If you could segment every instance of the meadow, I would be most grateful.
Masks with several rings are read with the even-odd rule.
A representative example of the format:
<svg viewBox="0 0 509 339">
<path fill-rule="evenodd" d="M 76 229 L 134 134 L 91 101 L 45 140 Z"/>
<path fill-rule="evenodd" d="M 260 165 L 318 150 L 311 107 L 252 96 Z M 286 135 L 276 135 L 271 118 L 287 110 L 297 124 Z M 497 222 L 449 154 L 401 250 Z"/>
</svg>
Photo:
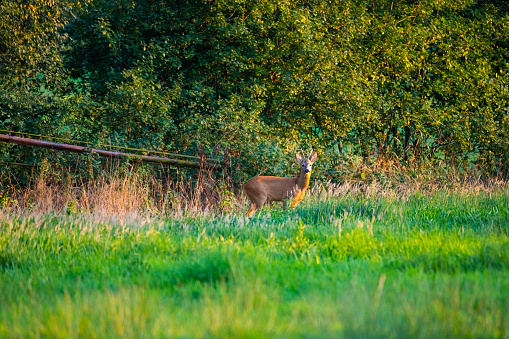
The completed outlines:
<svg viewBox="0 0 509 339">
<path fill-rule="evenodd" d="M 277 205 L 265 208 L 249 221 L 244 216 L 248 206 L 240 204 L 231 211 L 174 212 L 162 215 L 125 213 L 121 216 L 106 213 L 81 211 L 71 206 L 65 211 L 48 212 L 0 210 L 0 338 L 198 338 L 505 338 L 509 337 L 509 190 L 506 182 L 492 185 L 479 184 L 437 189 L 367 187 L 361 190 L 346 184 L 333 187 L 317 187 L 295 209 L 283 210 Z"/>
</svg>

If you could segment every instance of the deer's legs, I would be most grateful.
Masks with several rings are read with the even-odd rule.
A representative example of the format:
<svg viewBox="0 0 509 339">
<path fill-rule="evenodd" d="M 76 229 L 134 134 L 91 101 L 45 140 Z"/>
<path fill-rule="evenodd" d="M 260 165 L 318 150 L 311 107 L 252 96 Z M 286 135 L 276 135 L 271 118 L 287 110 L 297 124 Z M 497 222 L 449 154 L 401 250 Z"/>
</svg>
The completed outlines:
<svg viewBox="0 0 509 339">
<path fill-rule="evenodd" d="M 260 199 L 256 201 L 252 201 L 251 206 L 248 212 L 247 213 L 247 217 L 251 217 L 255 212 L 258 209 L 262 208 L 265 203 L 266 199 Z"/>
<path fill-rule="evenodd" d="M 251 203 L 250 209 L 248 211 L 246 216 L 249 217 L 251 217 L 254 213 L 256 210 L 256 205 L 255 203 Z"/>
<path fill-rule="evenodd" d="M 293 198 L 293 200 L 291 204 L 292 207 L 294 207 L 303 199 L 305 192 L 301 190 L 298 190 Z"/>
</svg>

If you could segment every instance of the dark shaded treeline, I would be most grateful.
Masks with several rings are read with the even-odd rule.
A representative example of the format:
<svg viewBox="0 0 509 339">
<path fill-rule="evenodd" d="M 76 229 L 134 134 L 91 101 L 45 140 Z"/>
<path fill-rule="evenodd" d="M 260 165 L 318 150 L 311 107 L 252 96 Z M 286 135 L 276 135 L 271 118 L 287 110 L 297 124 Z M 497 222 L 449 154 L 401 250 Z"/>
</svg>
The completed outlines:
<svg viewBox="0 0 509 339">
<path fill-rule="evenodd" d="M 345 153 L 392 156 L 403 162 L 449 159 L 453 162 L 477 163 L 491 173 L 501 172 L 509 161 L 506 150 L 509 145 L 509 68 L 509 5 L 504 1 L 342 1 L 94 1 L 13 1 L 0 4 L 0 129 L 26 132 L 80 140 L 196 155 L 202 150 L 211 155 L 227 153 L 235 158 L 243 172 L 254 175 L 273 163 L 272 174 L 287 173 L 296 148 L 317 149 L 322 159 L 340 156 Z M 56 162 L 76 161 L 51 152 L 0 145 L 0 158 L 5 161 L 33 162 L 39 157 L 50 157 Z M 321 169 L 331 166 L 322 161 Z"/>
</svg>

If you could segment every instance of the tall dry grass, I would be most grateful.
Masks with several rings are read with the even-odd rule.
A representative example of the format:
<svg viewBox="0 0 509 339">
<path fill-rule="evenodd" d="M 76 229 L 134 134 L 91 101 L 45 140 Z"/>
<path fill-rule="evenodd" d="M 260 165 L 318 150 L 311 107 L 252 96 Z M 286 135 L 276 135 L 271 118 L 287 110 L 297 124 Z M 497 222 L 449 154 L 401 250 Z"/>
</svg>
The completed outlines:
<svg viewBox="0 0 509 339">
<path fill-rule="evenodd" d="M 0 209 L 5 213 L 40 215 L 51 213 L 60 214 L 85 214 L 108 219 L 141 221 L 155 217 L 227 213 L 244 213 L 248 206 L 247 200 L 240 187 L 233 189 L 230 178 L 216 176 L 212 171 L 202 170 L 191 177 L 184 175 L 160 178 L 156 178 L 145 171 L 140 171 L 134 166 L 129 167 L 127 171 L 110 166 L 94 179 L 71 178 L 70 173 L 59 174 L 65 180 L 54 180 L 55 176 L 43 169 L 29 185 L 22 189 L 4 186 L 0 190 Z M 368 180 L 346 180 L 339 183 L 330 181 L 322 182 L 314 181 L 306 195 L 306 200 L 322 200 L 348 196 L 366 199 L 379 198 L 398 200 L 406 200 L 414 194 L 431 194 L 440 191 L 463 194 L 476 194 L 480 192 L 492 192 L 508 189 L 509 182 L 499 178 L 482 179 L 476 175 L 452 176 L 446 180 L 433 180 L 431 175 L 413 177 L 404 173 L 396 173 L 399 180 L 395 180 L 395 175 L 389 175 L 394 171 L 394 166 L 388 166 L 389 170 L 384 172 L 386 180 L 376 179 L 371 171 Z"/>
<path fill-rule="evenodd" d="M 20 189 L 9 185 L 0 186 L 0 210 L 11 213 L 39 215 L 48 213 L 65 214 L 91 214 L 120 219 L 143 219 L 147 217 L 192 214 L 200 214 L 216 212 L 229 212 L 239 209 L 244 203 L 244 198 L 240 194 L 235 195 L 227 177 L 218 177 L 210 170 L 204 169 L 192 176 L 182 174 L 157 178 L 142 170 L 138 170 L 135 166 L 131 166 L 128 171 L 108 168 L 103 171 L 94 179 L 72 178 L 70 173 L 59 173 L 58 176 L 43 170 L 25 187 Z"/>
</svg>

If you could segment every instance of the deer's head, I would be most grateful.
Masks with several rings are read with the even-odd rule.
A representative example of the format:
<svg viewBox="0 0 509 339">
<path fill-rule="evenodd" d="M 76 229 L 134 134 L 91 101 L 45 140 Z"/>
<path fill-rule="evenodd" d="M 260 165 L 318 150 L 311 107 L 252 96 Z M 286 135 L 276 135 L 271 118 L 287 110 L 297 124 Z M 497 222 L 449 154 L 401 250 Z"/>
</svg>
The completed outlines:
<svg viewBox="0 0 509 339">
<path fill-rule="evenodd" d="M 303 172 L 307 174 L 310 173 L 311 173 L 313 163 L 316 161 L 317 157 L 317 153 L 315 151 L 309 158 L 303 157 L 301 157 L 297 152 L 296 157 L 297 161 L 301 166 Z"/>
</svg>

